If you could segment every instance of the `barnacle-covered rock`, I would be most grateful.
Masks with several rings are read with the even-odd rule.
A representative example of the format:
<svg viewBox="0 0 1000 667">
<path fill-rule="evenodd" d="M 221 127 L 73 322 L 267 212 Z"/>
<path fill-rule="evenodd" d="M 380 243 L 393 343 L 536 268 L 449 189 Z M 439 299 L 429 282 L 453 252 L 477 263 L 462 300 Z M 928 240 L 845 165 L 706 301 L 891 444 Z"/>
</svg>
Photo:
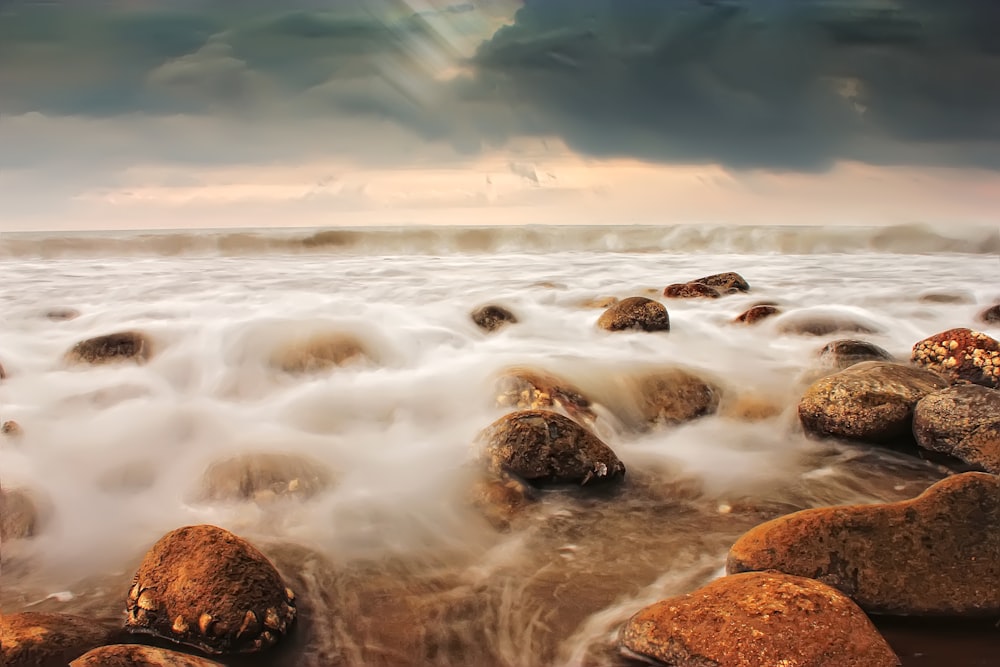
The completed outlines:
<svg viewBox="0 0 1000 667">
<path fill-rule="evenodd" d="M 199 525 L 177 529 L 161 538 L 146 555 L 135 576 L 126 601 L 127 619 L 124 627 L 128 632 L 149 634 L 182 644 L 192 646 L 210 654 L 253 653 L 269 648 L 285 635 L 296 617 L 294 596 L 270 561 L 248 542 L 225 530 L 211 525 Z"/>
<path fill-rule="evenodd" d="M 983 333 L 964 328 L 957 328 L 942 332 L 921 341 L 914 345 L 911 358 L 914 363 L 939 372 L 956 382 L 968 382 L 994 388 L 1000 387 L 1000 342 Z"/>
<path fill-rule="evenodd" d="M 65 354 L 65 361 L 70 364 L 87 364 L 94 365 L 128 361 L 141 364 L 149 360 L 153 353 L 153 345 L 151 339 L 144 333 L 137 331 L 125 331 L 100 336 L 80 341 Z"/>
<path fill-rule="evenodd" d="M 670 327 L 669 316 L 666 308 L 663 304 L 645 297 L 629 297 L 615 304 L 606 310 L 597 321 L 597 327 L 609 331 L 639 330 L 648 332 L 669 331 Z"/>
</svg>

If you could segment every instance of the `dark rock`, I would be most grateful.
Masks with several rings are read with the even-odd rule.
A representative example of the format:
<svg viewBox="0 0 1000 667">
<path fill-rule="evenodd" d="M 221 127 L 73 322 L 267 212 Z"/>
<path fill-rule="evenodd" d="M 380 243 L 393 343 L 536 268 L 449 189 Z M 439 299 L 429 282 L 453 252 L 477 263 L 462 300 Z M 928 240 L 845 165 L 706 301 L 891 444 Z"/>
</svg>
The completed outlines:
<svg viewBox="0 0 1000 667">
<path fill-rule="evenodd" d="M 152 635 L 197 648 L 209 654 L 253 653 L 268 648 L 286 634 L 296 615 L 294 596 L 274 567 L 258 550 L 244 540 L 223 529 L 208 524 L 178 529 L 161 538 L 146 555 L 135 576 L 126 601 L 127 616 L 125 628 L 128 632 Z"/>
<path fill-rule="evenodd" d="M 92 649 L 110 641 L 113 632 L 91 619 L 67 614 L 24 612 L 0 615 L 0 665 L 7 667 L 65 667 L 71 661 Z"/>
<path fill-rule="evenodd" d="M 649 332 L 666 331 L 670 330 L 669 316 L 666 308 L 659 302 L 643 297 L 629 297 L 608 308 L 600 317 L 596 323 L 599 328 L 609 331 L 640 330 Z"/>
<path fill-rule="evenodd" d="M 913 432 L 918 445 L 925 449 L 950 455 L 972 465 L 982 465 L 990 462 L 990 451 L 982 451 L 982 446 L 975 446 L 968 450 L 962 446 L 977 431 L 985 425 L 1000 424 L 1000 391 L 976 385 L 956 385 L 926 396 L 918 402 L 914 412 Z M 988 458 L 983 462 L 972 460 L 983 454 Z M 982 443 L 982 439 L 969 444 Z M 1000 450 L 993 455 L 1000 455 Z"/>
<path fill-rule="evenodd" d="M 715 274 L 694 280 L 689 282 L 697 283 L 701 283 L 715 288 L 722 293 L 743 292 L 747 292 L 751 289 L 748 283 L 740 274 L 733 272 L 724 272 L 726 273 Z"/>
<path fill-rule="evenodd" d="M 842 312 L 799 311 L 786 314 L 778 321 L 777 328 L 779 333 L 788 334 L 822 336 L 837 333 L 856 333 L 871 334 L 878 333 L 878 328 L 872 323 Z"/>
<path fill-rule="evenodd" d="M 819 354 L 821 364 L 826 367 L 841 370 L 845 369 L 857 363 L 865 361 L 882 361 L 895 362 L 893 356 L 886 350 L 870 342 L 852 339 L 839 339 L 826 344 L 821 350 Z"/>
<path fill-rule="evenodd" d="M 247 453 L 216 462 L 210 465 L 202 477 L 200 499 L 219 501 L 250 500 L 261 502 L 285 497 L 308 498 L 328 488 L 332 480 L 332 476 L 324 464 L 309 457 L 286 453 Z"/>
<path fill-rule="evenodd" d="M 995 324 L 1000 323 L 1000 304 L 997 304 L 990 307 L 981 312 L 978 316 L 978 320 L 984 323 L 991 324 Z"/>
<path fill-rule="evenodd" d="M 44 520 L 45 512 L 44 504 L 40 502 L 36 495 L 22 489 L 6 489 L 0 488 L 0 542 L 31 537 L 37 534 Z"/>
<path fill-rule="evenodd" d="M 989 387 L 1000 387 L 1000 342 L 982 333 L 963 328 L 956 328 L 932 336 L 914 345 L 911 358 L 914 363 L 941 373 L 955 382 L 969 382 Z"/>
<path fill-rule="evenodd" d="M 677 425 L 713 413 L 718 407 L 721 395 L 721 389 L 712 383 L 687 370 L 676 368 L 667 368 L 646 373 L 627 379 L 642 421 L 647 424 Z"/>
<path fill-rule="evenodd" d="M 372 355 L 360 340 L 351 334 L 335 332 L 311 335 L 310 336 L 289 342 L 273 352 L 270 360 L 271 366 L 291 374 L 303 374 L 319 372 L 335 367 L 372 359 Z"/>
<path fill-rule="evenodd" d="M 518 323 L 518 320 L 512 312 L 505 308 L 495 305 L 486 305 L 475 310 L 471 313 L 471 317 L 474 323 L 482 329 L 489 332 L 494 331 L 508 324 Z"/>
<path fill-rule="evenodd" d="M 575 419 L 587 423 L 593 423 L 597 417 L 591 408 L 591 402 L 576 387 L 562 379 L 544 372 L 522 367 L 516 367 L 507 370 L 501 374 L 497 381 L 496 388 L 497 394 L 496 403 L 498 407 L 515 407 L 522 410 L 559 408 Z"/>
<path fill-rule="evenodd" d="M 806 432 L 819 437 L 834 437 L 878 443 L 888 443 L 911 436 L 913 410 L 919 400 L 928 394 L 946 387 L 948 382 L 933 372 L 900 364 L 871 361 L 856 364 L 842 371 L 818 380 L 808 388 L 798 405 L 799 417 Z"/>
<path fill-rule="evenodd" d="M 105 335 L 84 340 L 76 344 L 65 356 L 66 362 L 72 364 L 102 364 L 116 362 L 130 361 L 140 363 L 146 362 L 153 355 L 153 347 L 152 342 L 146 334 L 136 331 L 127 331 Z"/>
<path fill-rule="evenodd" d="M 164 649 L 133 644 L 117 644 L 94 649 L 70 663 L 69 667 L 223 667 L 222 663 L 195 656 Z"/>
<path fill-rule="evenodd" d="M 943 615 L 994 616 L 1000 613 L 1000 501 L 1000 476 L 971 472 L 945 478 L 914 499 L 889 504 L 830 507 L 800 511 L 757 526 L 741 537 L 728 553 L 727 572 L 773 570 L 816 579 L 843 591 L 868 612 L 901 615 Z"/>
<path fill-rule="evenodd" d="M 496 475 L 512 474 L 534 485 L 561 484 L 589 485 L 617 481 L 625 475 L 625 466 L 605 443 L 574 421 L 557 413 L 540 410 L 528 410 L 505 415 L 486 428 L 479 436 L 483 458 L 488 469 Z"/>
<path fill-rule="evenodd" d="M 781 311 L 777 306 L 763 304 L 753 306 L 735 318 L 733 323 L 741 323 L 751 325 L 756 323 L 768 317 L 779 314 Z"/>
<path fill-rule="evenodd" d="M 835 667 L 894 667 L 901 664 L 890 647 L 861 609 L 847 597 L 828 586 L 811 579 L 777 573 L 746 573 L 720 578 L 693 592 L 664 600 L 642 610 L 630 618 L 620 633 L 620 644 L 625 654 L 677 667 L 748 667 L 788 665 Z"/>
<path fill-rule="evenodd" d="M 668 285 L 663 292 L 663 296 L 669 298 L 719 298 L 721 295 L 719 291 L 714 288 L 703 283 L 695 282 L 689 283 L 680 283 Z"/>
</svg>

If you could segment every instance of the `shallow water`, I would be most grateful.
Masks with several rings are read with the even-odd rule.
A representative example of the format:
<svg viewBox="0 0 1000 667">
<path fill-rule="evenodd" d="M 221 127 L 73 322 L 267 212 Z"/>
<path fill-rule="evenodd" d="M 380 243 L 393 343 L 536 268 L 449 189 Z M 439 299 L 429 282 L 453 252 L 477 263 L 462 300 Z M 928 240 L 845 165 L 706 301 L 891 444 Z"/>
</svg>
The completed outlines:
<svg viewBox="0 0 1000 667">
<path fill-rule="evenodd" d="M 622 665 L 610 648 L 619 624 L 645 604 L 692 589 L 720 574 L 729 545 L 750 526 L 788 511 L 831 504 L 888 501 L 913 497 L 947 473 L 932 463 L 887 451 L 807 440 L 797 428 L 793 405 L 817 366 L 816 352 L 826 341 L 854 334 L 815 337 L 779 333 L 782 323 L 806 313 L 834 313 L 864 322 L 879 332 L 861 336 L 904 358 L 915 341 L 944 329 L 966 325 L 999 335 L 973 318 L 1000 297 L 996 254 L 780 253 L 556 252 L 517 247 L 509 251 L 409 255 L 338 252 L 170 255 L 21 256 L 5 258 L 0 358 L 9 376 L 0 386 L 0 418 L 19 421 L 25 436 L 0 443 L 0 483 L 30 489 L 46 499 L 49 517 L 36 538 L 4 544 L 0 609 L 85 612 L 118 624 L 129 579 L 143 553 L 160 535 L 183 524 L 215 523 L 248 538 L 273 558 L 300 597 L 303 620 L 288 646 L 267 658 L 265 665 Z M 541 369 L 569 380 L 595 402 L 596 430 L 628 466 L 624 487 L 596 498 L 551 490 L 507 532 L 499 532 L 465 501 L 476 433 L 505 412 L 495 405 L 494 377 L 513 364 Z M 777 406 L 778 416 L 753 422 L 717 414 L 680 427 L 636 431 L 630 373 L 678 364 L 720 381 L 727 397 L 743 397 Z M 198 500 L 208 465 L 239 452 L 280 452 L 307 455 L 330 469 L 333 485 L 306 500 L 223 502 Z M 711 300 L 669 302 L 672 330 L 667 334 L 604 333 L 593 326 L 601 311 L 580 304 L 595 297 L 649 295 L 669 284 L 728 269 L 742 273 L 753 292 Z M 306 376 L 281 373 L 268 363 L 275 351 L 312 332 L 350 332 L 365 341 L 373 360 Z M 67 368 L 61 357 L 78 339 L 125 329 L 142 329 L 156 342 L 149 364 Z M 479 332 L 467 314 L 488 301 L 516 312 L 520 322 L 491 335 Z M 742 310 L 763 299 L 777 301 L 787 314 L 748 328 L 728 323 Z M 929 652 L 892 628 L 909 665 L 932 665 Z M 81 311 L 77 319 L 51 322 L 43 313 L 59 306 Z M 954 303 L 927 302 L 930 291 L 954 296 Z"/>
</svg>

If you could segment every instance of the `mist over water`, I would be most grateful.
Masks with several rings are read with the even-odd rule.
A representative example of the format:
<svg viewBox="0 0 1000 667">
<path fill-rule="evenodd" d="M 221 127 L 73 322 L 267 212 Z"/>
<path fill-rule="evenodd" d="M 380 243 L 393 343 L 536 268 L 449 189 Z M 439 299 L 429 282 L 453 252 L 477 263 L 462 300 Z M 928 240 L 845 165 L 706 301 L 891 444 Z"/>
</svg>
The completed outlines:
<svg viewBox="0 0 1000 667">
<path fill-rule="evenodd" d="M 807 440 L 796 425 L 795 403 L 817 367 L 816 352 L 829 340 L 856 335 L 807 336 L 781 333 L 783 323 L 815 313 L 863 320 L 878 333 L 859 335 L 905 359 L 915 341 L 945 329 L 965 325 L 999 335 L 973 317 L 1000 298 L 996 233 L 868 231 L 860 240 L 837 228 L 823 232 L 749 229 L 723 241 L 693 231 L 583 229 L 528 232 L 425 230 L 411 237 L 359 232 L 281 240 L 265 234 L 85 239 L 1 239 L 4 279 L 0 358 L 9 376 L 0 386 L 0 418 L 19 421 L 25 436 L 0 443 L 0 484 L 30 489 L 45 501 L 47 520 L 36 538 L 4 544 L 0 609 L 82 612 L 119 620 L 129 579 L 144 551 L 165 532 L 183 525 L 213 522 L 251 540 L 275 561 L 302 601 L 302 622 L 289 645 L 274 655 L 275 664 L 348 664 L 611 665 L 620 663 L 608 648 L 620 623 L 646 603 L 692 589 L 719 574 L 732 541 L 755 524 L 788 511 L 829 504 L 887 501 L 913 497 L 945 473 L 932 464 L 897 453 Z M 515 364 L 566 378 L 595 403 L 597 433 L 628 467 L 624 487 L 596 497 L 551 490 L 507 532 L 498 532 L 466 500 L 476 433 L 506 412 L 495 404 L 495 376 Z M 779 415 L 754 422 L 719 414 L 677 427 L 636 431 L 632 374 L 677 365 L 721 383 L 725 400 L 745 397 L 779 406 Z M 202 475 L 216 461 L 249 452 L 301 454 L 329 470 L 330 486 L 308 498 L 255 502 L 205 501 Z M 670 333 L 606 333 L 593 326 L 601 311 L 581 304 L 598 297 L 660 294 L 664 286 L 721 271 L 740 271 L 753 291 L 715 300 L 669 301 Z M 350 333 L 364 340 L 372 358 L 319 373 L 294 375 L 273 368 L 274 352 L 312 334 Z M 79 339 L 130 328 L 149 333 L 156 349 L 148 364 L 71 368 L 61 358 Z M 500 303 L 514 312 L 520 323 L 486 335 L 468 317 L 473 307 Z M 729 323 L 739 312 L 765 299 L 779 303 L 785 314 L 748 328 Z M 52 322 L 44 313 L 60 306 L 81 311 L 77 319 Z M 947 304 L 920 299 L 930 291 L 956 297 Z"/>
</svg>

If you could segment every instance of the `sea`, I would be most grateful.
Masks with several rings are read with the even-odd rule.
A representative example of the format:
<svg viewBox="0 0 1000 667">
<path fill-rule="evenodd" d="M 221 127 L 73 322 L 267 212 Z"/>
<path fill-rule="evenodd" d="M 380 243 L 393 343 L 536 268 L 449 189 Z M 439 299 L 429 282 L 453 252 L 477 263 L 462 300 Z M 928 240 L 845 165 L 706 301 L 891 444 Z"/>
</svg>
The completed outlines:
<svg viewBox="0 0 1000 667">
<path fill-rule="evenodd" d="M 826 372 L 818 351 L 835 338 L 862 338 L 907 361 L 914 342 L 951 327 L 970 327 L 1000 338 L 1000 328 L 977 321 L 977 314 L 1000 301 L 1000 227 L 906 225 L 891 227 L 724 226 L 510 226 L 44 233 L 0 233 L 0 362 L 8 375 L 0 384 L 0 420 L 16 420 L 24 433 L 0 440 L 0 485 L 31 491 L 42 513 L 35 536 L 2 544 L 0 610 L 73 612 L 119 625 L 132 575 L 146 550 L 163 534 L 185 525 L 213 523 L 246 538 L 270 557 L 299 598 L 300 622 L 283 644 L 261 659 L 230 665 L 340 665 L 625 666 L 614 645 L 621 623 L 646 604 L 692 590 L 723 574 L 727 550 L 744 531 L 768 519 L 800 509 L 838 504 L 890 502 L 914 497 L 950 472 L 940 464 L 899 451 L 805 437 L 796 417 L 796 403 L 808 384 Z M 497 378 L 514 366 L 561 377 L 593 402 L 595 433 L 615 451 L 628 470 L 620 488 L 596 495 L 552 489 L 508 526 L 497 527 L 469 499 L 470 469 L 477 465 L 478 433 L 512 409 L 497 404 Z M 206 471 L 215 463 L 245 453 L 294 454 L 322 470 L 330 482 L 308 497 L 205 500 Z M 996 629 L 963 623 L 875 619 L 906 665 L 995 665 Z M 721 387 L 720 411 L 681 425 L 636 427 L 634 377 L 663 368 L 684 368 Z M 287 373 L 271 363 L 276 353 L 311 335 L 348 334 L 362 341 L 371 354 L 362 362 L 306 373 Z M 142 331 L 156 344 L 148 363 L 84 367 L 67 364 L 63 356 L 78 340 L 124 330 Z M 607 332 L 596 327 L 603 300 L 634 296 L 660 299 L 670 311 L 670 332 Z M 717 299 L 663 299 L 664 286 L 724 271 L 740 272 L 752 289 Z M 870 333 L 796 334 L 794 324 L 816 317 L 859 323 Z M 519 320 L 492 333 L 477 328 L 469 313 L 486 304 L 503 305 Z M 774 302 L 782 313 L 751 326 L 732 322 L 748 306 Z M 731 408 L 739 404 L 770 406 L 761 412 Z"/>
</svg>

